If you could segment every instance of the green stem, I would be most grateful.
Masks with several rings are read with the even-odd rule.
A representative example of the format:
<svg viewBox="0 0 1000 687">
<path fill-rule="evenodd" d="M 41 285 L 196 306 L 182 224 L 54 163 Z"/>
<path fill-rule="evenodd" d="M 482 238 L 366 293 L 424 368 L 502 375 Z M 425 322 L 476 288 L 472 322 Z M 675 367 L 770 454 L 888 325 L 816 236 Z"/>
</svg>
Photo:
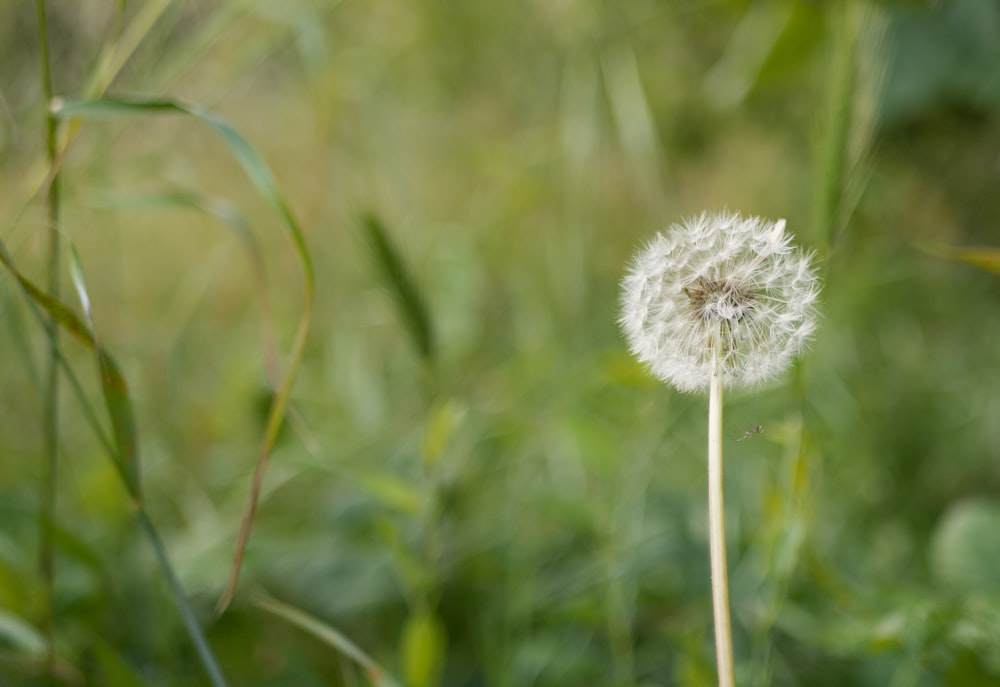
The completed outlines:
<svg viewBox="0 0 1000 687">
<path fill-rule="evenodd" d="M 712 363 L 713 372 L 710 384 L 709 426 L 708 439 L 708 475 L 709 529 L 713 607 L 718 678 L 720 687 L 735 687 L 734 661 L 731 631 L 726 553 L 724 506 L 722 432 L 723 398 L 722 357 L 720 329 L 718 324 L 713 338 Z"/>
<path fill-rule="evenodd" d="M 49 333 L 49 354 L 45 369 L 45 387 L 43 405 L 43 430 L 45 449 L 40 499 L 41 509 L 39 572 L 41 581 L 43 624 L 46 641 L 46 663 L 48 675 L 54 676 L 56 667 L 54 613 L 53 607 L 55 568 L 54 563 L 54 533 L 58 455 L 59 355 L 58 324 L 54 316 L 46 322 Z M 36 0 L 41 81 L 46 113 L 46 153 L 52 173 L 46 195 L 49 229 L 48 280 L 49 295 L 58 300 L 60 285 L 60 241 L 59 237 L 60 181 L 57 169 L 57 121 L 52 114 L 50 106 L 53 96 L 45 0 Z"/>
<path fill-rule="evenodd" d="M 828 72 L 825 76 L 826 92 L 818 152 L 818 164 L 815 223 L 821 245 L 830 248 L 843 220 L 842 207 L 846 174 L 848 167 L 848 140 L 850 135 L 854 94 L 856 82 L 854 59 L 856 41 L 850 20 L 851 9 L 848 3 L 833 6 L 831 22 L 832 26 Z"/>
<path fill-rule="evenodd" d="M 173 594 L 183 621 L 194 646 L 213 687 L 226 687 L 227 684 L 210 648 L 181 583 L 173 569 L 158 533 L 141 504 L 137 511 L 137 519 L 148 540 L 153 548 Z"/>
</svg>

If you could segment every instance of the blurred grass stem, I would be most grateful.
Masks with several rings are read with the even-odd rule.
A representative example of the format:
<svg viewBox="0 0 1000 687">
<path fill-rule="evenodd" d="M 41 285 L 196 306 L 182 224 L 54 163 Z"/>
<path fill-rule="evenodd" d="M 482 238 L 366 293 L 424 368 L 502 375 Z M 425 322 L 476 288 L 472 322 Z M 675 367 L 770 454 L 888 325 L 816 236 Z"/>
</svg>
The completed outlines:
<svg viewBox="0 0 1000 687">
<path fill-rule="evenodd" d="M 721 322 L 716 324 L 712 345 L 712 362 L 713 370 L 710 385 L 708 448 L 709 531 L 714 624 L 718 678 L 720 687 L 735 687 L 734 663 L 730 622 L 724 510 L 722 422 L 723 410 L 722 337 L 721 339 Z"/>
<path fill-rule="evenodd" d="M 227 687 L 227 683 L 207 641 L 182 584 L 176 574 L 157 531 L 141 502 L 136 500 L 136 516 L 140 526 L 153 549 L 173 595 L 183 622 L 194 647 L 213 687 Z"/>
<path fill-rule="evenodd" d="M 850 131 L 854 89 L 856 82 L 854 71 L 854 45 L 846 18 L 848 8 L 842 7 L 836 10 L 836 30 L 832 31 L 832 46 L 829 66 L 825 81 L 826 86 L 823 120 L 817 152 L 817 195 L 815 224 L 820 239 L 825 246 L 831 246 L 841 219 L 845 177 L 848 164 L 848 139 Z"/>
<path fill-rule="evenodd" d="M 49 341 L 49 353 L 45 367 L 45 381 L 43 405 L 43 426 L 45 458 L 43 462 L 40 496 L 40 510 L 39 572 L 46 657 L 45 662 L 47 674 L 54 677 L 56 669 L 53 608 L 54 584 L 54 535 L 58 455 L 59 349 L 58 324 L 55 317 L 51 316 L 46 323 Z M 46 154 L 52 173 L 45 195 L 48 221 L 48 293 L 58 300 L 60 287 L 59 268 L 61 250 L 59 232 L 60 196 L 60 179 L 56 170 L 57 158 L 57 121 L 49 108 L 53 97 L 47 18 L 45 0 L 36 0 L 41 84 L 46 116 L 45 139 Z"/>
</svg>

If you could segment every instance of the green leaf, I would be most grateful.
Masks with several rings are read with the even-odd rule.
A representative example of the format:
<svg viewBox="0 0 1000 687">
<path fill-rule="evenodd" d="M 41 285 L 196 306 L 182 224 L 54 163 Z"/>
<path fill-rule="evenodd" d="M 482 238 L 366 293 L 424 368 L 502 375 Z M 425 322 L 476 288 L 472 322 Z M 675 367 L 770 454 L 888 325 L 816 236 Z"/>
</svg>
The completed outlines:
<svg viewBox="0 0 1000 687">
<path fill-rule="evenodd" d="M 434 614 L 428 611 L 417 611 L 410 616 L 404 629 L 402 643 L 403 661 L 407 683 L 413 687 L 433 687 L 439 684 L 446 654 L 446 634 L 443 626 Z"/>
<path fill-rule="evenodd" d="M 378 217 L 372 213 L 367 213 L 360 219 L 374 258 L 382 276 L 393 293 L 401 318 L 410 335 L 414 347 L 425 362 L 430 362 L 434 359 L 435 347 L 432 326 L 427 308 L 423 299 L 384 226 Z"/>
</svg>

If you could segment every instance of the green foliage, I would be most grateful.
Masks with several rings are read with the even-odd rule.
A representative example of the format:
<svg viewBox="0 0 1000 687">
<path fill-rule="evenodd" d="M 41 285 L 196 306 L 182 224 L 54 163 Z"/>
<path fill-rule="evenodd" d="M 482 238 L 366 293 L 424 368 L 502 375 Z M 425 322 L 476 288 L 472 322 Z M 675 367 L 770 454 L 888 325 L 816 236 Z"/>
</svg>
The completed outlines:
<svg viewBox="0 0 1000 687">
<path fill-rule="evenodd" d="M 402 660 L 407 684 L 413 687 L 432 687 L 440 683 L 440 677 L 446 654 L 446 637 L 445 630 L 440 621 L 432 614 L 425 611 L 417 611 L 408 618 L 402 632 Z"/>
<path fill-rule="evenodd" d="M 416 349 L 424 361 L 431 362 L 434 356 L 434 344 L 432 327 L 427 307 L 396 248 L 390 238 L 380 219 L 373 214 L 368 213 L 363 216 L 361 221 L 376 265 L 395 298 L 401 317 Z"/>
<path fill-rule="evenodd" d="M 197 684 L 434 686 L 701 685 L 714 681 L 703 458 L 705 398 L 678 395 L 654 381 L 627 355 L 616 325 L 618 282 L 636 245 L 681 216 L 723 208 L 787 219 L 789 231 L 820 254 L 826 278 L 821 329 L 805 362 L 779 386 L 727 398 L 727 517 L 737 679 L 742 686 L 976 687 L 1000 681 L 998 386 L 996 149 L 1000 148 L 1000 14 L 989 1 L 757 4 L 739 1 L 478 3 L 432 0 L 146 3 L 47 3 L 54 109 L 41 99 L 35 8 L 29 3 L 0 3 L 0 300 L 0 685 L 138 685 Z M 52 508 L 42 499 L 50 317 L 58 324 L 57 474 Z M 243 579 L 228 611 L 212 611 L 226 587 L 244 523 Z M 58 273 L 91 308 L 53 291 L 47 246 L 57 234 Z M 54 576 L 40 576 L 40 529 L 49 532 Z M 43 129 L 58 123 L 51 161 Z"/>
</svg>

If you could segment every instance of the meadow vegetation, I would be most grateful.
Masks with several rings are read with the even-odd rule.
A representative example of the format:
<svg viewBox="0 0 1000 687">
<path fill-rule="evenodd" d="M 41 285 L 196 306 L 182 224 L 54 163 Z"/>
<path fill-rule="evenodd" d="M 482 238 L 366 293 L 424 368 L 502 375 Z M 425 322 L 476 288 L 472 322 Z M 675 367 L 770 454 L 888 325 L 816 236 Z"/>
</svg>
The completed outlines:
<svg viewBox="0 0 1000 687">
<path fill-rule="evenodd" d="M 706 509 L 705 396 L 681 394 L 655 380 L 629 354 L 617 324 L 620 281 L 634 249 L 676 220 L 713 209 L 785 219 L 798 244 L 816 251 L 823 284 L 820 327 L 804 359 L 776 385 L 726 395 L 728 556 L 737 684 L 751 686 L 955 687 L 1000 684 L 1000 123 L 1000 6 L 988 0 L 810 2 L 349 0 L 150 0 L 110 3 L 40 0 L 0 4 L 0 567 L 0 685 L 308 685 L 701 687 L 715 683 Z M 235 596 L 219 613 L 260 454 L 269 455 Z M 40 59 L 39 16 L 44 13 L 49 59 Z M 49 65 L 54 108 L 39 64 Z"/>
</svg>

